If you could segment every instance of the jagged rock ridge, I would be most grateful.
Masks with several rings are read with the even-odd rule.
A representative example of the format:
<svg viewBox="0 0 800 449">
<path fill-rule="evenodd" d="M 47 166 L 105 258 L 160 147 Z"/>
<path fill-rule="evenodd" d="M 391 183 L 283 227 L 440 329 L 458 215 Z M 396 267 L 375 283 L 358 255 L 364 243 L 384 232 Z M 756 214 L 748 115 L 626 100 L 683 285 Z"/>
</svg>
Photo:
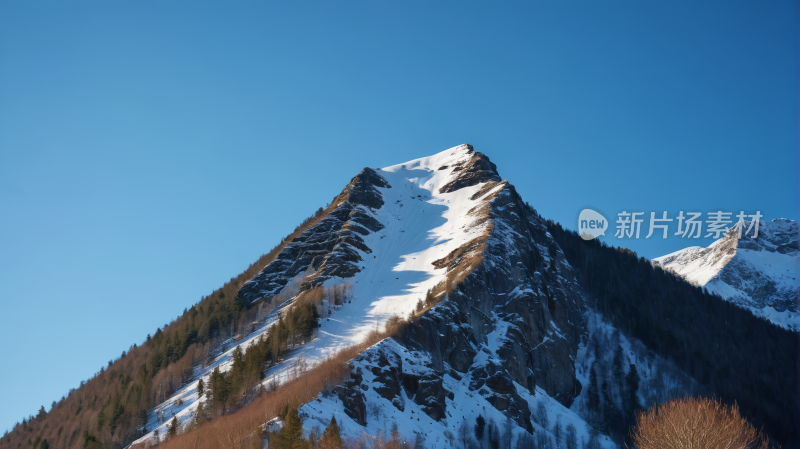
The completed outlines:
<svg viewBox="0 0 800 449">
<path fill-rule="evenodd" d="M 275 295 L 288 284 L 291 279 L 306 271 L 310 265 L 315 272 L 313 284 L 321 284 L 333 277 L 347 278 L 360 271 L 357 263 L 363 260 L 358 250 L 363 254 L 368 254 L 372 251 L 364 243 L 363 236 L 382 230 L 383 225 L 368 213 L 368 209 L 379 209 L 383 204 L 382 196 L 376 187 L 392 188 L 374 169 L 366 168 L 356 176 L 334 200 L 325 217 L 316 225 L 297 236 L 263 271 L 239 290 L 239 297 L 245 301 L 252 302 L 263 297 Z"/>
</svg>

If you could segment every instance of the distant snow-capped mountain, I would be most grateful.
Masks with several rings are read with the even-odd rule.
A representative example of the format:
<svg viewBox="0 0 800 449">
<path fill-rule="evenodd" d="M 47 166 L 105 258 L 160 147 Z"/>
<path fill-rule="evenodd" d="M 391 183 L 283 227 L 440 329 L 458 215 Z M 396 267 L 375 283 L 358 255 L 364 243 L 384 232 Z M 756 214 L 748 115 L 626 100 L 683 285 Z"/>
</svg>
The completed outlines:
<svg viewBox="0 0 800 449">
<path fill-rule="evenodd" d="M 770 222 L 759 221 L 758 238 L 752 239 L 750 234 L 740 236 L 735 228 L 730 229 L 724 236 L 707 247 L 691 247 L 654 259 L 653 262 L 676 273 L 691 283 L 701 286 L 785 328 L 800 330 L 799 298 L 800 294 L 800 226 L 796 221 L 780 218 Z M 743 229 L 749 229 L 750 223 L 746 222 Z"/>
</svg>

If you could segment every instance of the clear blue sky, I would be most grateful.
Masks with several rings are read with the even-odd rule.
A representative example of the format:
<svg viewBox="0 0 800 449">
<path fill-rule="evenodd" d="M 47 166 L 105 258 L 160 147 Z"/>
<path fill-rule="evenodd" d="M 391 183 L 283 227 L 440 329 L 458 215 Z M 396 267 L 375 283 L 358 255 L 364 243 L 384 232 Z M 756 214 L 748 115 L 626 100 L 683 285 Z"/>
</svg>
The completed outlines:
<svg viewBox="0 0 800 449">
<path fill-rule="evenodd" d="M 541 213 L 574 228 L 579 209 L 590 205 L 610 215 L 622 210 L 761 210 L 767 218 L 798 218 L 798 4 L 794 1 L 628 1 L 614 0 L 523 2 L 292 2 L 286 9 L 257 2 L 30 2 L 0 1 L 0 349 L 2 397 L 0 431 L 64 394 L 103 365 L 254 261 L 314 210 L 328 203 L 363 166 L 381 167 L 432 154 L 462 143 L 471 143 L 498 165 L 499 172 Z M 641 239 L 624 243 L 640 254 L 653 257 L 707 241 Z"/>
</svg>

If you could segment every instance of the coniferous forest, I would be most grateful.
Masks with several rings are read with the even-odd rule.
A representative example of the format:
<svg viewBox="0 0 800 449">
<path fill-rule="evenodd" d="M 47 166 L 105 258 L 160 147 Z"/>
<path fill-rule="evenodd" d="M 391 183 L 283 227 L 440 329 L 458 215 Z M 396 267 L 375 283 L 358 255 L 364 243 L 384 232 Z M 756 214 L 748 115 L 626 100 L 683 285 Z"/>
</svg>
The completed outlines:
<svg viewBox="0 0 800 449">
<path fill-rule="evenodd" d="M 618 328 L 638 339 L 661 356 L 671 360 L 723 402 L 738 405 L 741 412 L 783 446 L 790 446 L 799 441 L 798 386 L 797 356 L 800 350 L 799 334 L 778 327 L 721 298 L 690 284 L 673 274 L 653 265 L 650 261 L 625 248 L 612 247 L 596 240 L 585 241 L 576 233 L 548 220 L 548 230 L 565 254 L 568 261 L 577 271 L 578 279 L 587 294 L 587 302 Z"/>
<path fill-rule="evenodd" d="M 641 341 L 660 356 L 667 358 L 724 402 L 738 405 L 742 413 L 771 436 L 772 440 L 788 447 L 798 441 L 797 374 L 798 335 L 780 328 L 655 266 L 627 249 L 614 248 L 597 241 L 584 241 L 575 233 L 550 220 L 547 227 L 575 270 L 587 296 L 587 302 L 620 330 Z M 23 442 L 32 447 L 71 446 L 77 443 L 87 447 L 122 447 L 146 431 L 148 411 L 194 377 L 192 368 L 215 356 L 231 338 L 248 333 L 250 324 L 259 319 L 282 298 L 270 298 L 246 305 L 235 295 L 239 287 L 277 254 L 292 237 L 317 222 L 325 215 L 321 209 L 295 230 L 294 234 L 238 277 L 188 309 L 178 319 L 157 330 L 140 345 L 134 345 L 51 406 L 23 419 L 12 431 L 0 438 L 0 447 L 14 447 Z M 309 291 L 306 296 L 309 300 L 286 310 L 276 325 L 246 353 L 234 352 L 234 369 L 227 374 L 212 372 L 196 425 L 219 416 L 253 398 L 242 398 L 241 392 L 252 394 L 271 364 L 276 363 L 294 346 L 310 338 L 323 311 L 318 308 L 323 292 Z M 421 303 L 418 313 L 430 306 Z"/>
</svg>

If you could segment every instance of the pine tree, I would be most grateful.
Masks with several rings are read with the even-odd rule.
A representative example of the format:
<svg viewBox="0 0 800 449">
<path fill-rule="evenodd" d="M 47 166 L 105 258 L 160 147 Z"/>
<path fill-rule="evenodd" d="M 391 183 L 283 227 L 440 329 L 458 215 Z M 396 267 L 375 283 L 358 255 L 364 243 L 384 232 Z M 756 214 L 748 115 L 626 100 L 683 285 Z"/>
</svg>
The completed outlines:
<svg viewBox="0 0 800 449">
<path fill-rule="evenodd" d="M 83 449 L 103 449 L 103 444 L 99 441 L 98 441 L 96 437 L 88 432 L 89 431 L 84 431 L 84 442 Z"/>
<path fill-rule="evenodd" d="M 590 428 L 590 437 L 588 442 L 586 446 L 586 449 L 601 449 L 602 447 L 599 441 L 598 434 L 598 433 L 594 428 Z"/>
<path fill-rule="evenodd" d="M 617 345 L 614 355 L 613 360 L 613 372 L 614 378 L 621 382 L 624 378 L 623 363 L 623 351 L 621 346 Z"/>
<path fill-rule="evenodd" d="M 599 410 L 600 402 L 599 391 L 598 393 L 597 374 L 593 363 L 590 371 L 590 375 L 589 388 L 587 394 L 587 405 L 588 409 L 592 412 L 596 412 Z"/>
<path fill-rule="evenodd" d="M 474 430 L 475 436 L 479 443 L 482 442 L 484 433 L 485 420 L 480 413 L 476 419 L 476 422 Z"/>
<path fill-rule="evenodd" d="M 204 392 L 204 382 L 202 378 L 199 379 L 197 389 L 198 393 L 198 397 L 202 397 L 202 396 Z"/>
<path fill-rule="evenodd" d="M 538 400 L 536 407 L 535 418 L 537 423 L 546 431 L 549 427 L 549 419 L 546 407 L 543 400 Z"/>
<path fill-rule="evenodd" d="M 558 414 L 553 429 L 553 434 L 555 438 L 555 442 L 556 448 L 560 448 L 563 436 L 563 430 L 560 419 L 562 415 Z"/>
<path fill-rule="evenodd" d="M 200 400 L 197 407 L 195 411 L 194 417 L 195 421 L 195 425 L 199 425 L 203 422 L 205 421 L 205 407 L 202 400 Z"/>
<path fill-rule="evenodd" d="M 211 374 L 208 389 L 209 389 L 208 393 L 212 394 L 208 399 L 209 404 L 213 408 L 220 406 L 222 407 L 222 412 L 224 413 L 227 402 L 231 392 L 231 383 L 229 378 L 216 367 Z"/>
<path fill-rule="evenodd" d="M 178 426 L 179 426 L 178 422 L 177 417 L 173 417 L 173 419 L 170 424 L 168 431 L 169 437 L 171 438 L 177 435 L 178 431 Z"/>
<path fill-rule="evenodd" d="M 302 421 L 299 416 L 296 408 L 291 407 L 286 414 L 283 428 L 280 431 L 278 435 L 276 449 L 308 449 L 308 441 L 303 438 L 304 433 Z"/>
<path fill-rule="evenodd" d="M 518 449 L 536 449 L 536 444 L 534 439 L 532 435 L 531 435 L 526 432 L 522 432 L 519 436 L 515 448 Z"/>
<path fill-rule="evenodd" d="M 602 433 L 606 434 L 610 434 L 610 419 L 611 417 L 610 408 L 613 407 L 608 391 L 608 383 L 604 380 L 601 386 L 601 396 L 603 400 L 602 405 L 602 418 L 600 422 L 599 429 Z"/>
<path fill-rule="evenodd" d="M 320 441 L 320 445 L 322 449 L 342 449 L 342 441 L 339 428 L 336 419 L 333 415 L 329 424 L 323 433 Z"/>
<path fill-rule="evenodd" d="M 604 433 L 612 436 L 612 439 L 619 440 L 620 434 L 622 430 L 622 424 L 621 413 L 610 396 L 607 383 L 604 381 L 602 385 L 603 408 L 603 418 L 599 429 Z"/>
<path fill-rule="evenodd" d="M 426 297 L 425 301 L 426 303 L 429 307 L 434 305 L 435 301 L 435 298 L 431 291 L 430 290 L 426 293 Z"/>
<path fill-rule="evenodd" d="M 577 441 L 577 434 L 575 426 L 570 422 L 566 427 L 565 432 L 565 445 L 566 449 L 577 449 L 578 444 Z"/>
<path fill-rule="evenodd" d="M 470 435 L 470 427 L 467 421 L 467 417 L 463 417 L 457 429 L 457 438 L 463 449 L 468 449 L 471 440 Z"/>
<path fill-rule="evenodd" d="M 315 426 L 309 430 L 308 441 L 308 445 L 309 449 L 322 449 L 321 442 L 321 436 L 319 433 L 319 427 Z"/>
<path fill-rule="evenodd" d="M 142 424 L 142 435 L 145 435 L 147 432 L 147 411 L 143 409 L 142 408 L 139 412 L 139 417 L 140 421 Z"/>
<path fill-rule="evenodd" d="M 629 371 L 626 378 L 627 392 L 628 415 L 632 416 L 636 410 L 641 408 L 639 402 L 637 393 L 639 386 L 640 379 L 637 368 L 634 364 L 630 364 Z"/>
<path fill-rule="evenodd" d="M 514 424 L 510 418 L 506 418 L 504 422 L 504 428 L 502 441 L 502 445 L 504 449 L 511 449 L 512 445 L 513 435 L 513 426 Z"/>
<path fill-rule="evenodd" d="M 499 449 L 499 440 L 501 436 L 499 430 L 493 420 L 490 425 L 490 445 L 491 449 Z"/>
</svg>

